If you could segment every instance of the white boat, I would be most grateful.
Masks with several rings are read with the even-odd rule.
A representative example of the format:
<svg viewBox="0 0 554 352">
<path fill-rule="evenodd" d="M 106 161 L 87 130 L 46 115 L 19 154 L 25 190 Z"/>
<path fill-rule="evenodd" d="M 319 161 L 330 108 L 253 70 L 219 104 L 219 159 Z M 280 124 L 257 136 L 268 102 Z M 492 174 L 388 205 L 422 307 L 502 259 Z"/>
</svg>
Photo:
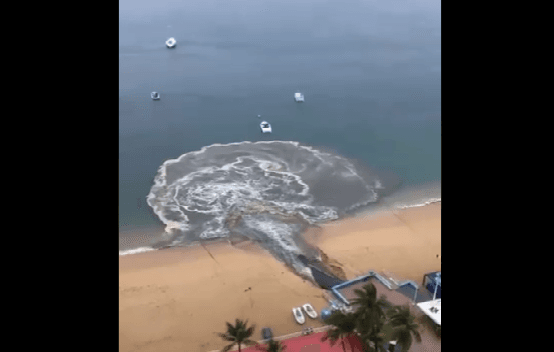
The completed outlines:
<svg viewBox="0 0 554 352">
<path fill-rule="evenodd" d="M 151 94 L 151 98 L 154 100 L 159 100 L 160 98 L 160 97 L 159 93 L 155 92 L 152 92 Z"/>
<path fill-rule="evenodd" d="M 294 97 L 297 103 L 298 102 L 304 102 L 304 97 L 302 93 L 298 92 L 296 93 L 295 93 Z"/>
<path fill-rule="evenodd" d="M 299 324 L 303 324 L 305 323 L 305 319 L 304 315 L 303 315 L 300 307 L 296 307 L 292 309 L 295 319 Z"/>
<path fill-rule="evenodd" d="M 260 126 L 262 133 L 271 133 L 272 131 L 271 126 L 268 122 L 264 121 L 263 120 L 260 124 Z"/>
<path fill-rule="evenodd" d="M 168 48 L 172 48 L 176 46 L 176 40 L 172 37 L 170 38 L 166 41 L 166 45 Z"/>
<path fill-rule="evenodd" d="M 307 314 L 307 315 L 313 319 L 316 319 L 317 317 L 317 313 L 314 309 L 312 305 L 308 303 L 307 303 L 302 306 L 304 310 Z"/>
</svg>

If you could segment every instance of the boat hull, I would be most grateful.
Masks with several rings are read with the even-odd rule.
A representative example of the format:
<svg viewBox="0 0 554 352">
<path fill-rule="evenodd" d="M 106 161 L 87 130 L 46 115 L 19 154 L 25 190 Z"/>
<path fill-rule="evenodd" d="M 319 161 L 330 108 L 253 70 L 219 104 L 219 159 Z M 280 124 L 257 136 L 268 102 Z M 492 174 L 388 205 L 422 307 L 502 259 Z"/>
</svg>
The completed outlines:
<svg viewBox="0 0 554 352">
<path fill-rule="evenodd" d="M 311 305 L 304 305 L 303 308 L 306 313 L 310 318 L 315 319 L 317 318 L 317 313 L 313 308 Z"/>
<path fill-rule="evenodd" d="M 172 38 L 171 38 L 166 41 L 166 46 L 169 48 L 174 48 L 176 45 L 176 41 Z"/>
<path fill-rule="evenodd" d="M 271 133 L 272 131 L 271 125 L 265 121 L 262 121 L 261 125 L 260 123 L 261 132 L 264 133 Z M 268 125 L 268 127 L 263 127 L 264 125 Z"/>
<path fill-rule="evenodd" d="M 292 310 L 295 319 L 298 324 L 303 324 L 305 323 L 305 319 L 303 315 L 301 310 L 298 308 L 296 308 Z M 296 313 L 299 312 L 299 314 Z"/>
</svg>

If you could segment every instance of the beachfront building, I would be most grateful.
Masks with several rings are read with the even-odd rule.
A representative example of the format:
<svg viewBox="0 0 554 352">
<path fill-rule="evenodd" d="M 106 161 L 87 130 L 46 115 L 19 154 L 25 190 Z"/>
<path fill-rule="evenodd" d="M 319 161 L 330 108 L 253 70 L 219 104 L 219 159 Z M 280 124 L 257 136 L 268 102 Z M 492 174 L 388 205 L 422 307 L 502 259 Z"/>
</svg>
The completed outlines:
<svg viewBox="0 0 554 352">
<path fill-rule="evenodd" d="M 435 331 L 440 335 L 441 325 L 441 299 L 434 300 L 425 302 L 421 302 L 417 304 L 418 307 L 433 323 Z"/>
<path fill-rule="evenodd" d="M 440 335 L 441 331 L 441 272 L 432 272 L 424 275 L 423 281 L 423 285 L 426 289 L 433 297 L 432 299 L 427 301 L 418 303 L 417 305 L 420 310 L 432 321 L 432 324 L 436 332 Z"/>
</svg>

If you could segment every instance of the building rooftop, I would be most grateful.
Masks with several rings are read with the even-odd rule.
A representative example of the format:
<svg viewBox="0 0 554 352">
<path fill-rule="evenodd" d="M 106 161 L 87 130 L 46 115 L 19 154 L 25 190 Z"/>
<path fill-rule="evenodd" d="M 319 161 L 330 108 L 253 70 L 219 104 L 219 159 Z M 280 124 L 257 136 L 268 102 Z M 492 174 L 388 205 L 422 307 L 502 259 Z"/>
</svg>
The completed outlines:
<svg viewBox="0 0 554 352">
<path fill-rule="evenodd" d="M 441 299 L 437 299 L 437 300 L 418 303 L 417 305 L 423 312 L 425 314 L 429 317 L 437 324 L 441 327 Z"/>
</svg>

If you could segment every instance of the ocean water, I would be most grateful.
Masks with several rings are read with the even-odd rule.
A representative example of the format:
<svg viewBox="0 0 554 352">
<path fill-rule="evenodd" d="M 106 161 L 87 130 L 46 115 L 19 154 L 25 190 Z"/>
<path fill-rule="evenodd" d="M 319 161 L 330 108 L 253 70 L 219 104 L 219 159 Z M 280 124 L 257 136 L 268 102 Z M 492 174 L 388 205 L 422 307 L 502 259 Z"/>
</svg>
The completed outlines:
<svg viewBox="0 0 554 352">
<path fill-rule="evenodd" d="M 301 270 L 297 256 L 309 251 L 298 234 L 307 226 L 328 221 L 352 212 L 382 206 L 414 206 L 441 199 L 441 2 L 424 0 L 268 1 L 191 0 L 183 3 L 164 0 L 155 2 L 120 0 L 119 58 L 119 255 L 220 238 L 246 237 L 260 242 L 279 259 Z M 273 134 L 262 134 L 259 125 L 263 119 L 272 124 Z M 177 47 L 168 50 L 164 43 L 170 37 L 177 39 Z M 296 91 L 304 93 L 305 103 L 296 103 L 293 98 Z M 161 99 L 153 102 L 150 92 L 159 91 Z"/>
</svg>

